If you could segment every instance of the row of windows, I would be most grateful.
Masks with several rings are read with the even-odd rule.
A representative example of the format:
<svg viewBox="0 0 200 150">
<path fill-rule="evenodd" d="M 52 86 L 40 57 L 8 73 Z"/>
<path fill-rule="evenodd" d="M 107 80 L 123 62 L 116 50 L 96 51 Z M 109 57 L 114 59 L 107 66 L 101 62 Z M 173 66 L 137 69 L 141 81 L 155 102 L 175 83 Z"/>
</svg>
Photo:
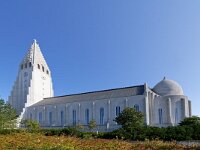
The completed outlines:
<svg viewBox="0 0 200 150">
<path fill-rule="evenodd" d="M 159 108 L 158 111 L 158 122 L 159 124 L 163 124 L 163 109 Z M 175 124 L 178 124 L 178 110 L 176 107 L 175 112 Z"/>
<path fill-rule="evenodd" d="M 45 72 L 45 70 L 44 66 L 41 67 L 39 63 L 37 66 L 39 70 L 40 69 L 42 68 L 42 71 Z M 46 73 L 49 74 L 49 72 L 50 71 L 46 70 Z"/>
<path fill-rule="evenodd" d="M 100 121 L 100 125 L 104 125 L 104 109 L 102 106 L 100 109 L 100 113 L 98 114 L 100 114 L 99 119 L 100 117 L 99 123 Z M 77 124 L 77 112 L 78 111 L 74 110 L 72 112 L 72 124 L 75 125 Z M 85 123 L 88 124 L 89 124 L 90 120 L 90 113 L 89 109 L 85 109 Z M 61 124 L 63 127 L 64 123 L 64 113 L 62 110 L 60 113 L 60 118 Z M 117 106 L 116 109 L 116 116 L 119 116 L 120 112 L 121 114 L 121 110 L 120 106 Z M 53 123 L 52 120 L 52 112 L 49 112 L 49 124 L 51 125 Z M 42 112 L 40 112 L 39 115 L 39 122 L 41 125 L 42 121 Z M 138 111 L 139 111 L 139 105 L 134 105 L 135 110 Z M 32 113 L 30 117 L 32 120 Z"/>
<path fill-rule="evenodd" d="M 32 63 L 30 62 L 28 63 L 22 64 L 21 66 L 21 70 L 23 70 L 25 68 L 32 67 Z M 44 66 L 41 67 L 39 63 L 37 66 L 39 70 L 40 69 L 42 68 L 42 71 L 45 72 L 45 70 Z M 50 71 L 46 70 L 46 74 L 49 74 L 49 72 Z"/>
<path fill-rule="evenodd" d="M 160 107 L 158 110 L 158 118 L 159 124 L 163 124 L 163 111 Z M 104 125 L 104 108 L 100 108 L 100 125 Z M 89 109 L 86 109 L 85 112 L 85 123 L 88 124 L 89 124 L 90 119 L 89 121 L 90 116 Z M 73 125 L 76 125 L 77 123 L 76 115 L 77 116 L 76 110 L 73 110 L 72 113 L 72 117 Z M 64 113 L 63 111 L 59 112 L 61 113 L 60 120 L 61 118 L 61 125 L 64 125 Z M 176 107 L 175 112 L 175 122 L 178 123 L 178 110 Z M 116 109 L 116 116 L 119 116 L 120 112 L 120 106 L 117 106 Z M 52 112 L 49 112 L 49 124 L 52 124 Z M 39 123 L 42 123 L 42 114 L 40 111 L 39 116 Z M 134 105 L 138 107 L 134 108 L 137 110 L 135 111 L 139 111 L 139 107 L 138 105 Z M 32 119 L 32 114 L 30 114 L 30 119 Z"/>
<path fill-rule="evenodd" d="M 75 125 L 77 124 L 77 116 L 76 118 L 77 114 L 76 110 L 73 110 L 72 113 L 72 124 Z M 104 108 L 100 108 L 100 125 L 103 125 L 104 123 Z M 89 124 L 90 120 L 90 116 L 89 109 L 86 109 L 85 112 L 85 123 L 88 124 Z M 61 120 L 64 120 L 63 119 L 62 114 L 61 116 Z M 62 121 L 61 122 L 62 125 Z"/>
<path fill-rule="evenodd" d="M 30 62 L 28 63 L 26 63 L 21 65 L 21 69 L 28 68 L 28 67 L 32 67 L 32 63 Z"/>
</svg>

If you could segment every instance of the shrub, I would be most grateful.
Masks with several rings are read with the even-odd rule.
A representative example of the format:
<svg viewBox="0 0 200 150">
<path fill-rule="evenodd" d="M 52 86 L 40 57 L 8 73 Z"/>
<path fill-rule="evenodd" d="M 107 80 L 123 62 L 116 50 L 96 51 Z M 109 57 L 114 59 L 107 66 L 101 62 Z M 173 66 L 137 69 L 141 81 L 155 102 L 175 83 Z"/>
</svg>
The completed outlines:
<svg viewBox="0 0 200 150">
<path fill-rule="evenodd" d="M 47 136 L 58 136 L 62 135 L 67 136 L 74 136 L 81 137 L 82 131 L 81 133 L 78 129 L 77 131 L 77 128 L 69 127 L 70 128 L 56 129 L 42 129 L 40 132 Z"/>
<path fill-rule="evenodd" d="M 23 120 L 21 123 L 23 126 L 29 130 L 39 130 L 40 129 L 40 125 L 38 121 L 32 120 L 30 120 L 26 119 L 28 120 Z"/>
<path fill-rule="evenodd" d="M 5 135 L 17 133 L 21 133 L 25 131 L 24 130 L 16 129 L 0 129 L 0 135 Z"/>
<path fill-rule="evenodd" d="M 196 116 L 194 116 L 186 118 L 178 124 L 181 126 L 189 126 L 192 125 L 190 126 L 196 125 L 200 125 L 200 117 Z"/>
<path fill-rule="evenodd" d="M 97 125 L 95 120 L 93 119 L 89 122 L 88 126 L 90 130 L 94 129 Z"/>
</svg>

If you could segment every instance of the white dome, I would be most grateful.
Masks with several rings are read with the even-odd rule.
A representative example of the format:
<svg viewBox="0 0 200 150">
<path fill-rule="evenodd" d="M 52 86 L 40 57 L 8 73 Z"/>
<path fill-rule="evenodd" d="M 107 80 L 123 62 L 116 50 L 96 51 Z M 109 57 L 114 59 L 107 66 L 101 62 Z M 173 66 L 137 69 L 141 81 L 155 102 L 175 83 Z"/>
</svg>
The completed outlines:
<svg viewBox="0 0 200 150">
<path fill-rule="evenodd" d="M 183 92 L 182 87 L 176 82 L 172 80 L 166 79 L 165 78 L 157 84 L 155 86 L 153 89 L 153 91 L 159 95 L 163 96 L 170 95 L 184 95 Z"/>
</svg>

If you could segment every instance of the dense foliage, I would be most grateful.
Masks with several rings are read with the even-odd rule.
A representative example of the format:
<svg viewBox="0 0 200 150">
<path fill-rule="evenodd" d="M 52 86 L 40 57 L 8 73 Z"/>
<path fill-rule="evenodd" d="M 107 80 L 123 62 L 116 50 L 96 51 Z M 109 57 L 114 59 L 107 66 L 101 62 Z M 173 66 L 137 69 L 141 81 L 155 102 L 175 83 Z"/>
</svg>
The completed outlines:
<svg viewBox="0 0 200 150">
<path fill-rule="evenodd" d="M 6 103 L 5 103 L 3 99 L 0 99 L 0 129 L 9 128 L 14 128 L 16 124 L 16 113 L 15 109 L 12 108 L 11 105 L 10 105 Z"/>
<path fill-rule="evenodd" d="M 163 128 L 156 127 L 146 126 L 143 125 L 144 116 L 141 112 L 137 112 L 134 108 L 125 108 L 115 120 L 118 124 L 122 125 L 122 128 L 109 133 L 102 134 L 102 138 L 118 138 L 123 139 L 140 140 L 144 140 L 148 139 L 149 140 L 153 140 L 158 139 L 167 141 L 178 140 L 176 141 L 193 140 L 200 140 L 200 118 L 196 116 L 191 116 L 193 117 L 186 118 L 181 122 L 179 126 Z"/>
<path fill-rule="evenodd" d="M 39 130 L 40 129 L 40 125 L 39 122 L 38 122 L 34 120 L 30 120 L 26 119 L 28 120 L 23 120 L 21 123 L 21 125 L 25 127 L 26 129 L 31 130 Z"/>
<path fill-rule="evenodd" d="M 119 116 L 116 117 L 114 121 L 115 121 L 120 125 L 122 125 L 122 127 L 125 131 L 130 132 L 133 130 L 140 128 L 143 124 L 144 120 L 144 116 L 141 112 L 137 112 L 134 108 L 130 108 L 128 107 L 124 109 L 119 115 Z"/>
<path fill-rule="evenodd" d="M 181 127 L 182 126 L 187 125 L 187 126 L 192 125 L 200 125 L 200 117 L 194 116 L 186 118 L 184 120 L 180 122 Z"/>
<path fill-rule="evenodd" d="M 196 140 L 200 140 L 200 126 L 195 125 L 193 126 L 181 126 L 162 128 L 156 127 L 144 126 L 139 129 L 132 131 L 132 133 L 127 134 L 127 133 L 123 128 L 110 132 L 104 133 L 88 132 L 82 132 L 78 130 L 76 129 L 78 128 L 73 128 L 53 129 L 49 129 L 29 130 L 23 129 L 25 130 L 15 129 L 11 129 L 13 130 L 8 129 L 0 130 L 0 135 L 7 135 L 7 134 L 28 132 L 33 133 L 39 133 L 46 136 L 73 136 L 81 138 L 91 139 L 94 138 L 109 139 L 113 139 L 134 140 L 134 141 L 138 140 L 140 141 L 151 140 L 176 141 Z"/>
</svg>

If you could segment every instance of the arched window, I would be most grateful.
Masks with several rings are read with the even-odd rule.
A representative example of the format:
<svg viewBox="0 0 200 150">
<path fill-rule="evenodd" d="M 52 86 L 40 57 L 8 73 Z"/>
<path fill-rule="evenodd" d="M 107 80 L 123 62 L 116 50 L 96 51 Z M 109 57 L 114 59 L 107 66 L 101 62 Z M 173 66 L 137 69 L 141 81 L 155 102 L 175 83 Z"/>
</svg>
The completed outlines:
<svg viewBox="0 0 200 150">
<path fill-rule="evenodd" d="M 38 63 L 38 69 L 40 69 L 40 65 Z"/>
<path fill-rule="evenodd" d="M 76 125 L 76 110 L 73 110 L 73 114 L 72 112 L 73 118 L 73 125 Z"/>
<path fill-rule="evenodd" d="M 62 110 L 60 113 L 61 125 L 62 127 L 64 124 L 64 112 Z"/>
<path fill-rule="evenodd" d="M 47 69 L 46 73 L 49 74 L 49 71 Z"/>
<path fill-rule="evenodd" d="M 134 106 L 135 111 L 139 112 L 139 106 L 140 105 L 136 104 Z"/>
<path fill-rule="evenodd" d="M 120 112 L 120 106 L 117 106 L 116 109 L 116 116 L 119 116 Z"/>
<path fill-rule="evenodd" d="M 23 63 L 21 66 L 21 71 L 23 68 Z"/>
<path fill-rule="evenodd" d="M 163 113 L 161 108 L 159 109 L 158 110 L 159 122 L 159 124 L 162 124 L 163 122 L 163 118 L 162 117 Z"/>
<path fill-rule="evenodd" d="M 42 123 L 42 112 L 40 112 L 39 115 L 39 122 L 41 126 Z"/>
<path fill-rule="evenodd" d="M 44 70 L 44 66 L 42 66 L 42 70 L 44 73 L 45 68 Z"/>
<path fill-rule="evenodd" d="M 103 125 L 104 123 L 104 108 L 100 108 L 100 125 Z"/>
<path fill-rule="evenodd" d="M 52 112 L 49 112 L 49 123 L 51 127 L 52 124 Z"/>
<path fill-rule="evenodd" d="M 89 109 L 86 109 L 85 112 L 85 121 L 88 126 L 89 123 Z"/>
<path fill-rule="evenodd" d="M 32 65 L 31 61 L 30 63 L 29 61 L 29 67 L 33 66 Z"/>
</svg>

